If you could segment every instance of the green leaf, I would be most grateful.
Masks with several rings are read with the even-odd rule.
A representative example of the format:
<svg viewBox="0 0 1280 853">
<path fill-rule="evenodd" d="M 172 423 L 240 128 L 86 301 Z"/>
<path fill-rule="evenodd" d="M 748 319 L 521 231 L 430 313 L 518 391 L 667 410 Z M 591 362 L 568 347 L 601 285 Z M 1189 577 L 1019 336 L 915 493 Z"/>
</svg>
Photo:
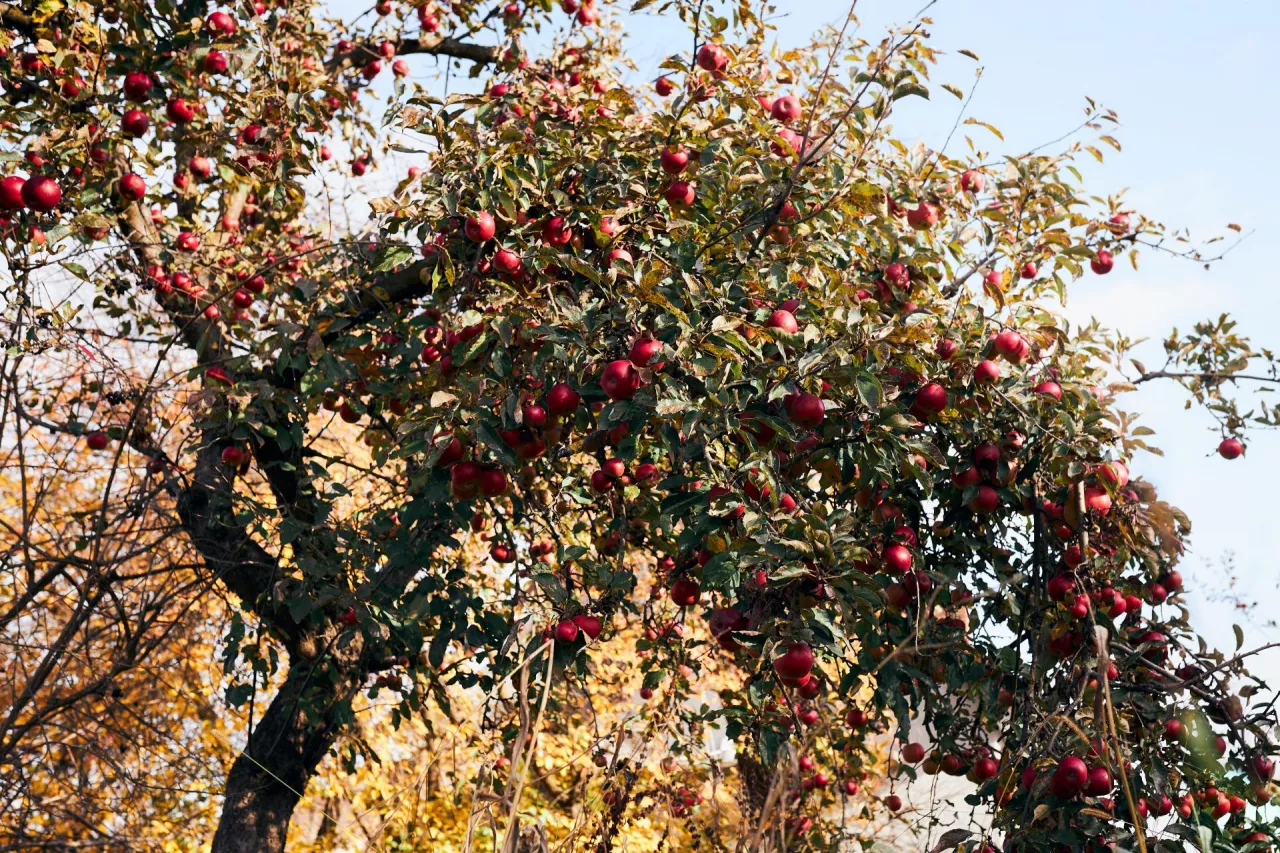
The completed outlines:
<svg viewBox="0 0 1280 853">
<path fill-rule="evenodd" d="M 858 373 L 855 378 L 855 382 L 859 397 L 865 406 L 873 410 L 878 410 L 882 404 L 883 390 L 878 378 L 868 372 L 863 371 Z"/>
<path fill-rule="evenodd" d="M 1002 141 L 1004 140 L 1003 134 L 994 126 L 971 117 L 965 120 L 963 124 L 970 125 L 975 125 L 980 126 L 987 130 L 997 137 Z"/>
<path fill-rule="evenodd" d="M 377 272 L 385 272 L 401 265 L 412 259 L 414 255 L 413 251 L 406 247 L 397 246 L 390 249 L 385 252 L 381 260 L 374 271 Z"/>
<path fill-rule="evenodd" d="M 811 626 L 816 626 L 822 630 L 814 632 L 819 635 L 824 633 L 830 636 L 832 642 L 842 646 L 845 642 L 845 636 L 841 628 L 837 625 L 831 612 L 825 609 L 818 608 L 811 611 L 809 622 Z"/>
<path fill-rule="evenodd" d="M 777 569 L 769 572 L 769 577 L 770 581 L 778 581 L 785 580 L 797 577 L 804 577 L 811 574 L 811 570 L 806 566 L 798 562 L 789 562 Z"/>
<path fill-rule="evenodd" d="M 893 92 L 892 99 L 895 101 L 908 96 L 918 96 L 929 100 L 929 92 L 926 87 L 918 83 L 913 82 L 911 83 L 905 83 L 896 87 Z"/>
<path fill-rule="evenodd" d="M 445 653 L 452 638 L 447 621 L 442 619 L 440 628 L 432 638 L 428 651 L 428 660 L 434 668 L 439 669 L 443 663 Z"/>
<path fill-rule="evenodd" d="M 503 465 L 509 467 L 518 467 L 520 462 L 514 451 L 494 430 L 487 422 L 480 421 L 474 428 L 475 437 L 488 447 Z"/>
<path fill-rule="evenodd" d="M 443 270 L 445 280 L 450 287 L 454 286 L 456 273 L 450 254 L 442 249 L 439 253 L 440 266 L 437 268 Z"/>
<path fill-rule="evenodd" d="M 704 588 L 726 592 L 730 592 L 738 587 L 741 582 L 741 574 L 731 551 L 723 551 L 716 554 L 702 567 L 701 582 Z"/>
<path fill-rule="evenodd" d="M 301 624 L 310 612 L 313 606 L 312 600 L 306 596 L 295 596 L 286 601 L 286 606 L 294 623 Z"/>
<path fill-rule="evenodd" d="M 542 587 L 547 594 L 553 601 L 560 602 L 564 602 L 568 600 L 568 594 L 563 584 L 559 578 L 553 574 L 544 572 L 532 575 L 532 579 Z"/>
<path fill-rule="evenodd" d="M 239 707 L 245 704 L 254 693 L 254 688 L 252 684 L 248 683 L 239 683 L 230 685 L 226 688 L 225 697 L 228 704 L 233 707 Z"/>
<path fill-rule="evenodd" d="M 1198 826 L 1199 840 L 1203 853 L 1213 853 L 1213 829 L 1202 824 Z"/>
<path fill-rule="evenodd" d="M 662 514 L 678 517 L 683 515 L 697 506 L 706 502 L 706 496 L 700 492 L 689 492 L 670 495 L 662 500 L 660 510 Z"/>
<path fill-rule="evenodd" d="M 773 727 L 765 727 L 761 733 L 760 743 L 761 757 L 764 766 L 771 767 L 777 762 L 779 753 L 786 740 L 786 734 Z"/>
<path fill-rule="evenodd" d="M 62 267 L 83 281 L 90 281 L 90 277 L 84 266 L 75 262 L 66 261 L 61 263 Z"/>
</svg>

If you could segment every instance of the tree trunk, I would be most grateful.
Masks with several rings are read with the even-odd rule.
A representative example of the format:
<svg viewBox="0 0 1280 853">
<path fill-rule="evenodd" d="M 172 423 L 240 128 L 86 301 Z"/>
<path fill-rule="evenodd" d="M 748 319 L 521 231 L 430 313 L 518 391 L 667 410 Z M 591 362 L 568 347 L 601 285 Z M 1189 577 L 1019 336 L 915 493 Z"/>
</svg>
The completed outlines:
<svg viewBox="0 0 1280 853">
<path fill-rule="evenodd" d="M 212 844 L 212 853 L 284 853 L 290 819 L 311 777 L 342 730 L 343 713 L 359 685 L 359 679 L 345 673 L 336 685 L 310 661 L 302 661 L 302 665 L 292 665 L 284 683 L 253 731 L 251 741 L 233 763 L 227 779 L 224 806 Z M 345 661 L 330 659 L 330 664 L 341 667 Z"/>
</svg>

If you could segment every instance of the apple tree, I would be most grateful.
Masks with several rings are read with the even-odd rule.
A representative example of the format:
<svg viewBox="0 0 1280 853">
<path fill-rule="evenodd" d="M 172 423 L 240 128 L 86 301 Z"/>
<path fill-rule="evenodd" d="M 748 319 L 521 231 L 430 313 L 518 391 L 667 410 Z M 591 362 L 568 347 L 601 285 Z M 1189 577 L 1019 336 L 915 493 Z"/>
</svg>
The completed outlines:
<svg viewBox="0 0 1280 853">
<path fill-rule="evenodd" d="M 504 850 L 538 848 L 517 819 L 540 727 L 583 725 L 568 697 L 594 694 L 611 634 L 635 628 L 625 660 L 643 679 L 627 710 L 628 740 L 612 732 L 584 783 L 595 806 L 571 838 L 584 849 L 612 850 L 656 804 L 704 839 L 696 790 L 660 798 L 645 781 L 653 741 L 692 756 L 713 730 L 735 744 L 733 767 L 698 765 L 736 793 L 743 819 L 716 843 L 754 849 L 847 849 L 878 814 L 918 820 L 902 789 L 921 774 L 967 775 L 984 831 L 953 830 L 944 843 L 1026 850 L 1269 846 L 1274 699 L 1235 656 L 1208 650 L 1189 623 L 1178 566 L 1191 523 L 1133 469 L 1149 437 L 1117 409 L 1118 396 L 1154 379 L 1178 380 L 1223 423 L 1223 457 L 1240 455 L 1239 431 L 1276 413 L 1242 410 L 1228 391 L 1242 380 L 1274 381 L 1274 364 L 1222 319 L 1170 339 L 1164 368 L 1126 363 L 1132 343 L 1095 325 L 1072 328 L 1058 310 L 1073 283 L 1155 250 L 1209 260 L 1148 217 L 1085 192 L 1072 161 L 1111 143 L 1112 114 L 1090 104 L 1082 135 L 1059 152 L 992 153 L 989 130 L 973 119 L 939 150 L 907 146 L 889 131 L 898 102 L 965 94 L 929 79 L 936 56 L 923 18 L 871 41 L 832 31 L 802 50 L 776 54 L 759 4 L 640 0 L 633 11 L 666 15 L 683 40 L 652 81 L 632 87 L 606 2 L 413 3 L 384 0 L 353 25 L 327 20 L 320 4 L 41 0 L 31 9 L 0 3 L 7 68 L 0 197 L 7 276 L 6 457 L 20 466 L 6 520 L 5 632 L 28 633 L 31 613 L 61 601 L 41 643 L 8 670 L 0 763 L 31 761 L 64 715 L 155 655 L 178 610 L 217 598 L 227 702 L 256 720 L 227 773 L 212 851 L 284 850 L 291 815 L 328 755 L 354 769 L 378 760 L 356 717 L 369 698 L 391 706 L 394 724 L 471 695 L 489 696 L 483 726 L 500 734 L 494 774 L 478 781 Z M 364 175 L 398 152 L 417 165 L 354 226 L 335 214 L 318 175 Z M 28 522 L 42 469 L 60 467 L 96 484 L 98 498 L 38 531 Z M 483 79 L 479 92 L 444 95 L 404 84 L 413 54 L 428 54 Z M 93 628 L 90 652 L 119 662 L 103 681 L 72 675 L 79 635 Z M 31 845 L 77 830 L 53 823 L 12 837 Z M 379 124 L 369 81 L 398 79 Z M 106 461 L 92 474 L 65 461 L 67 452 Z M 17 457 L 30 430 L 46 437 L 33 458 Z M 171 579 L 141 594 L 139 577 Z"/>
</svg>

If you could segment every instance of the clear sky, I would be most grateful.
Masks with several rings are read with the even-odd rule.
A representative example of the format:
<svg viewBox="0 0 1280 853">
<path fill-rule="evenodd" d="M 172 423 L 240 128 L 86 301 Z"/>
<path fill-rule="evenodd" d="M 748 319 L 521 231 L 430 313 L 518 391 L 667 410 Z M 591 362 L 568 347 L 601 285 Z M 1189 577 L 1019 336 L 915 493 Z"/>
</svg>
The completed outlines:
<svg viewBox="0 0 1280 853">
<path fill-rule="evenodd" d="M 1145 251 L 1137 274 L 1122 262 L 1106 277 L 1088 276 L 1074 288 L 1067 315 L 1075 321 L 1099 320 L 1130 335 L 1154 338 L 1140 357 L 1151 367 L 1163 360 L 1158 341 L 1171 330 L 1229 311 L 1258 345 L 1280 348 L 1280 300 L 1266 253 L 1280 236 L 1280 174 L 1267 164 L 1270 143 L 1280 137 L 1280 54 L 1268 42 L 1280 29 L 1280 3 L 1227 0 L 1209 5 L 1191 0 L 1075 0 L 1068 4 L 1034 0 L 939 0 L 929 11 L 934 47 L 950 52 L 966 47 L 978 53 L 986 71 L 968 113 L 1001 128 L 1011 153 L 1054 139 L 1080 122 L 1085 95 L 1119 112 L 1122 125 L 1115 134 L 1124 148 L 1085 173 L 1089 189 L 1101 196 L 1127 188 L 1130 206 L 1201 237 L 1223 234 L 1226 223 L 1239 223 L 1254 234 L 1210 270 Z M 1219 437 L 1210 416 L 1182 410 L 1183 395 L 1176 387 L 1146 387 L 1123 402 L 1158 432 L 1155 442 L 1167 455 L 1134 459 L 1135 472 L 1155 483 L 1163 497 L 1187 511 L 1193 522 L 1192 549 L 1183 564 L 1195 624 L 1211 643 L 1230 651 L 1234 644 L 1232 622 L 1244 623 L 1249 643 L 1280 639 L 1280 628 L 1267 626 L 1280 599 L 1280 572 L 1271 558 L 1280 548 L 1273 477 L 1280 473 L 1280 435 L 1260 431 L 1250 438 L 1246 457 L 1228 463 L 1214 453 Z M 638 81 L 655 78 L 658 64 L 674 47 L 685 48 L 686 34 L 679 22 L 640 14 L 625 21 Z M 957 115 L 959 102 L 935 85 L 933 101 L 903 100 L 895 129 L 907 141 L 940 146 Z M 799 44 L 823 24 L 841 22 L 849 7 L 844 0 L 779 0 L 778 41 L 784 47 Z M 859 0 L 860 34 L 874 40 L 887 25 L 906 21 L 926 0 Z M 1248 615 L 1218 600 L 1229 579 L 1221 560 L 1233 554 L 1240 596 L 1259 605 Z M 972 81 L 972 61 L 945 56 L 933 82 L 952 82 L 967 91 Z M 412 79 L 429 86 L 438 76 L 433 58 L 412 57 Z M 332 0 L 333 13 L 349 18 L 369 7 L 366 0 Z M 1280 676 L 1280 653 L 1257 668 Z"/>
</svg>

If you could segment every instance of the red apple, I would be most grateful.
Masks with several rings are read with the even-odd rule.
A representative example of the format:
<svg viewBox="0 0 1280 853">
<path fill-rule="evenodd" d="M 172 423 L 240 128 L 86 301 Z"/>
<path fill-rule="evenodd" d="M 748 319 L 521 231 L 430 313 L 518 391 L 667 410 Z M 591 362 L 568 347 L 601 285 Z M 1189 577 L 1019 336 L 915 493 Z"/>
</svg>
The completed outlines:
<svg viewBox="0 0 1280 853">
<path fill-rule="evenodd" d="M 512 275 L 517 273 L 521 270 L 523 265 L 520 256 L 514 252 L 505 248 L 500 248 L 494 255 L 492 261 L 493 267 L 503 274 Z"/>
<path fill-rule="evenodd" d="M 821 425 L 825 417 L 825 407 L 821 399 L 815 395 L 803 392 L 787 395 L 784 401 L 785 408 L 790 419 L 799 426 L 812 429 Z"/>
<path fill-rule="evenodd" d="M 1102 464 L 1097 470 L 1099 478 L 1110 485 L 1121 488 L 1128 484 L 1130 477 L 1130 472 L 1125 463 L 1119 460 Z"/>
<path fill-rule="evenodd" d="M 913 557 L 910 549 L 903 545 L 895 543 L 887 546 L 884 550 L 882 556 L 883 563 L 888 570 L 901 574 L 911 570 Z"/>
<path fill-rule="evenodd" d="M 556 247 L 562 247 L 568 244 L 573 238 L 573 231 L 564 216 L 555 216 L 547 219 L 542 228 L 542 238 L 546 244 Z"/>
<path fill-rule="evenodd" d="M 766 324 L 766 327 L 778 330 L 788 334 L 797 334 L 799 330 L 798 322 L 790 310 L 779 309 L 772 312 Z"/>
<path fill-rule="evenodd" d="M 696 61 L 698 66 L 706 71 L 713 72 L 719 71 L 726 67 L 729 61 L 728 56 L 724 49 L 719 44 L 705 44 L 698 50 Z"/>
<path fill-rule="evenodd" d="M 21 210 L 25 205 L 23 198 L 23 188 L 27 180 L 17 175 L 10 175 L 0 181 L 0 208 L 8 210 Z"/>
<path fill-rule="evenodd" d="M 802 641 L 789 645 L 784 653 L 773 660 L 773 670 L 784 683 L 797 684 L 807 677 L 813 669 L 814 661 L 814 656 L 810 646 Z"/>
<path fill-rule="evenodd" d="M 1085 490 L 1085 503 L 1088 510 L 1100 515 L 1106 515 L 1110 510 L 1112 503 L 1110 495 L 1105 488 L 1098 486 L 1088 486 Z"/>
<path fill-rule="evenodd" d="M 1096 274 L 1102 275 L 1110 272 L 1115 264 L 1111 253 L 1105 250 L 1099 250 L 1091 261 L 1090 264 L 1092 271 Z"/>
<path fill-rule="evenodd" d="M 793 157 L 805 148 L 804 137 L 788 128 L 783 127 L 774 135 L 779 138 L 770 144 L 772 153 L 776 156 L 784 158 Z"/>
<path fill-rule="evenodd" d="M 985 186 L 985 175 L 975 170 L 970 169 L 963 172 L 960 178 L 960 187 L 964 192 L 973 193 L 978 193 L 982 192 Z"/>
<path fill-rule="evenodd" d="M 672 602 L 681 607 L 692 606 L 698 602 L 700 595 L 700 586 L 696 581 L 682 577 L 671 585 L 670 595 Z"/>
<path fill-rule="evenodd" d="M 609 363 L 603 371 L 600 382 L 601 388 L 611 400 L 628 400 L 632 398 L 640 386 L 640 374 L 629 360 L 620 359 Z"/>
<path fill-rule="evenodd" d="M 1034 393 L 1061 401 L 1064 392 L 1058 383 L 1051 381 L 1042 381 L 1032 388 Z"/>
<path fill-rule="evenodd" d="M 202 180 L 208 179 L 212 174 L 214 166 L 212 161 L 207 157 L 200 155 L 194 155 L 189 162 L 188 167 L 193 174 L 198 178 Z"/>
<path fill-rule="evenodd" d="M 927 202 L 920 202 L 918 206 L 908 211 L 907 216 L 908 224 L 913 228 L 919 230 L 927 230 L 935 226 L 939 220 L 939 213 L 937 207 Z"/>
<path fill-rule="evenodd" d="M 578 638 L 579 632 L 579 627 L 574 621 L 566 619 L 559 622 L 556 626 L 554 632 L 556 641 L 563 643 L 572 643 Z"/>
<path fill-rule="evenodd" d="M 121 196 L 128 201 L 137 201 L 143 198 L 146 193 L 146 184 L 143 178 L 135 173 L 127 173 L 119 179 L 118 188 Z"/>
<path fill-rule="evenodd" d="M 166 105 L 166 115 L 169 120 L 177 124 L 185 124 L 193 120 L 195 115 L 195 108 L 183 98 L 173 98 Z"/>
<path fill-rule="evenodd" d="M 975 512 L 982 514 L 988 514 L 995 511 L 1000 506 L 1000 498 L 998 492 L 992 487 L 985 485 L 980 485 L 974 497 L 968 507 Z"/>
<path fill-rule="evenodd" d="M 221 11 L 215 11 L 207 17 L 205 24 L 205 31 L 214 38 L 233 35 L 237 29 L 237 23 L 228 13 Z"/>
<path fill-rule="evenodd" d="M 886 283 L 902 289 L 908 288 L 910 283 L 910 273 L 908 267 L 903 264 L 895 262 L 889 264 L 884 268 L 883 277 Z"/>
<path fill-rule="evenodd" d="M 211 49 L 205 56 L 202 62 L 202 66 L 205 72 L 211 74 L 218 74 L 225 73 L 228 68 L 228 61 L 226 55 L 219 51 Z"/>
<path fill-rule="evenodd" d="M 1095 766 L 1089 769 L 1087 781 L 1084 791 L 1087 796 L 1107 796 L 1113 789 L 1113 780 L 1110 772 L 1105 766 Z"/>
<path fill-rule="evenodd" d="M 138 71 L 125 74 L 123 85 L 124 93 L 127 100 L 139 103 L 146 101 L 153 85 L 153 81 L 149 73 Z"/>
<path fill-rule="evenodd" d="M 799 100 L 793 96 L 787 95 L 780 97 L 773 101 L 770 111 L 773 118 L 785 124 L 789 124 L 799 118 L 801 114 L 801 106 Z"/>
<path fill-rule="evenodd" d="M 572 621 L 589 639 L 593 640 L 597 638 L 602 631 L 603 626 L 601 621 L 598 617 L 587 614 L 580 614 L 572 617 Z"/>
<path fill-rule="evenodd" d="M 649 365 L 655 355 L 662 350 L 662 342 L 650 337 L 641 337 L 634 342 L 628 354 L 629 360 L 637 367 L 645 367 Z"/>
<path fill-rule="evenodd" d="M 468 217 L 464 225 L 464 231 L 468 239 L 477 243 L 482 243 L 492 239 L 496 231 L 495 221 L 490 213 L 482 211 L 473 216 Z"/>
<path fill-rule="evenodd" d="M 1075 590 L 1077 585 L 1075 579 L 1072 575 L 1063 573 L 1056 575 L 1050 579 L 1046 586 L 1048 597 L 1054 601 L 1063 601 Z"/>
<path fill-rule="evenodd" d="M 693 204 L 696 198 L 696 191 L 692 184 L 684 181 L 674 181 L 665 191 L 664 196 L 669 203 L 674 206 L 688 206 Z"/>
<path fill-rule="evenodd" d="M 28 208 L 34 211 L 47 213 L 53 210 L 61 200 L 62 194 L 60 186 L 54 179 L 43 176 L 36 176 L 27 180 L 22 187 L 21 194 L 22 200 Z"/>
<path fill-rule="evenodd" d="M 1001 369 L 998 363 L 990 360 L 983 360 L 975 367 L 974 374 L 974 379 L 979 383 L 990 383 L 1000 378 L 1001 374 Z"/>
<path fill-rule="evenodd" d="M 121 125 L 122 131 L 127 135 L 135 137 L 140 137 L 144 135 L 149 128 L 149 119 L 147 115 L 140 110 L 135 109 L 131 109 L 122 116 Z"/>
<path fill-rule="evenodd" d="M 673 148 L 668 147 L 663 149 L 660 156 L 660 163 L 662 168 L 667 174 L 674 175 L 680 174 L 687 167 L 690 157 L 688 151 L 682 147 Z"/>
<path fill-rule="evenodd" d="M 1020 363 L 1030 349 L 1024 338 L 1015 331 L 1006 329 L 995 336 L 994 343 L 995 352 L 1000 356 L 1013 363 Z"/>
<path fill-rule="evenodd" d="M 1051 778 L 1050 785 L 1050 790 L 1055 796 L 1063 798 L 1072 798 L 1081 792 L 1089 782 L 1089 773 L 1088 768 L 1080 758 L 1073 756 L 1066 756 L 1060 761 Z"/>
<path fill-rule="evenodd" d="M 497 496 L 506 492 L 508 485 L 507 478 L 504 471 L 498 468 L 486 468 L 481 471 L 476 480 L 481 494 L 491 497 Z"/>
<path fill-rule="evenodd" d="M 916 393 L 915 404 L 922 412 L 929 414 L 935 414 L 945 409 L 948 401 L 947 390 L 937 382 L 931 382 L 920 388 Z"/>
<path fill-rule="evenodd" d="M 564 415 L 574 411 L 578 406 L 581 400 L 580 395 L 565 383 L 557 383 L 547 393 L 546 398 L 548 411 L 554 416 Z"/>
<path fill-rule="evenodd" d="M 1219 443 L 1218 452 L 1224 459 L 1232 460 L 1237 458 L 1243 454 L 1245 448 L 1241 441 L 1235 438 L 1226 438 Z"/>
</svg>

